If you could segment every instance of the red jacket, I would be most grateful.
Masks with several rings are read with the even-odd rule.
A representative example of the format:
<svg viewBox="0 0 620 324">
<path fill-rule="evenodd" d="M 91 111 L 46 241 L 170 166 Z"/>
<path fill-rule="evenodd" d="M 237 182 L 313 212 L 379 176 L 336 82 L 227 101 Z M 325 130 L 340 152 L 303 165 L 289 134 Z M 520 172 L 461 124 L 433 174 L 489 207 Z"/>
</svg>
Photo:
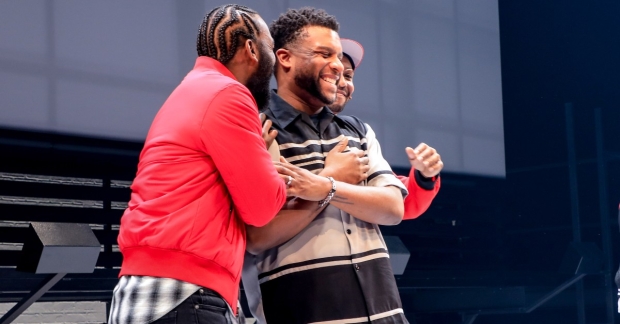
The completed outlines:
<svg viewBox="0 0 620 324">
<path fill-rule="evenodd" d="M 400 181 L 406 186 L 409 193 L 404 201 L 404 215 L 403 220 L 407 220 L 414 219 L 418 217 L 427 210 L 440 189 L 441 181 L 440 177 L 434 177 L 434 179 L 425 183 L 418 183 L 419 179 L 414 168 L 411 168 L 409 177 L 397 176 Z"/>
<path fill-rule="evenodd" d="M 286 187 L 274 168 L 261 135 L 261 126 L 255 101 L 248 89 L 237 81 L 229 70 L 218 61 L 205 57 L 199 57 L 194 68 L 171 94 L 154 119 L 141 154 L 136 177 L 131 187 L 132 193 L 129 205 L 122 217 L 118 242 L 124 258 L 120 274 L 172 278 L 196 284 L 217 291 L 231 305 L 236 305 L 246 240 L 245 225 L 262 226 L 268 223 L 279 211 L 286 199 Z"/>
</svg>

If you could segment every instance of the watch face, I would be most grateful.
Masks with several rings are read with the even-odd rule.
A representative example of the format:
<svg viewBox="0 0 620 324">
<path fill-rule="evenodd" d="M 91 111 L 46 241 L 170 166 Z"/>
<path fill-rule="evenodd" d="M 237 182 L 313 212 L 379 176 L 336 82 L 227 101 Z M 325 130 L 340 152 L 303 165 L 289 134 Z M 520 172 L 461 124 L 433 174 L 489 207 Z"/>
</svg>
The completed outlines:
<svg viewBox="0 0 620 324">
<path fill-rule="evenodd" d="M 276 140 L 274 139 L 272 143 L 269 147 L 268 150 L 270 154 L 272 161 L 279 161 L 280 157 L 279 146 Z"/>
</svg>

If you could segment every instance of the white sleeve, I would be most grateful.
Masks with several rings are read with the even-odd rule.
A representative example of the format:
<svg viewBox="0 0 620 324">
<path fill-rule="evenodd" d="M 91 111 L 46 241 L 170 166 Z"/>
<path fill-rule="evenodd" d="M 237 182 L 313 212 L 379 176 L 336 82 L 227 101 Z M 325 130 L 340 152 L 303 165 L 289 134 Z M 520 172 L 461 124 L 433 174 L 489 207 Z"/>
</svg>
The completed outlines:
<svg viewBox="0 0 620 324">
<path fill-rule="evenodd" d="M 365 124 L 367 131 L 366 135 L 367 145 L 367 153 L 369 160 L 369 164 L 370 168 L 368 172 L 367 185 L 376 187 L 387 186 L 395 186 L 402 190 L 403 198 L 409 193 L 403 184 L 394 174 L 387 161 L 383 158 L 380 145 L 372 128 L 367 124 Z"/>
</svg>

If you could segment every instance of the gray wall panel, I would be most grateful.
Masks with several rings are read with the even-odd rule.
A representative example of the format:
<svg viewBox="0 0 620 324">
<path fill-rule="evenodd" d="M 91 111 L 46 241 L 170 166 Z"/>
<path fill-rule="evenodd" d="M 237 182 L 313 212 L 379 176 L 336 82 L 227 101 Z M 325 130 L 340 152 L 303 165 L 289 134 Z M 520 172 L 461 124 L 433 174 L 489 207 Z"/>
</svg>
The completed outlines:
<svg viewBox="0 0 620 324">
<path fill-rule="evenodd" d="M 165 99 L 194 63 L 196 33 L 204 13 L 220 2 L 193 0 L 182 1 L 152 0 L 119 1 L 30 0 L 26 1 L 8 0 L 0 4 L 0 127 L 15 127 L 134 140 L 143 139 L 155 114 Z M 372 126 L 381 142 L 385 158 L 395 166 L 408 166 L 403 147 L 425 142 L 437 148 L 443 156 L 447 171 L 500 176 L 505 176 L 503 137 L 503 124 L 497 0 L 345 0 L 335 1 L 269 0 L 259 2 L 244 0 L 238 2 L 258 10 L 268 24 L 289 7 L 297 8 L 307 5 L 323 8 L 338 18 L 341 25 L 341 36 L 358 40 L 365 46 L 365 58 L 356 73 L 354 98 L 344 112 L 360 117 Z"/>
</svg>

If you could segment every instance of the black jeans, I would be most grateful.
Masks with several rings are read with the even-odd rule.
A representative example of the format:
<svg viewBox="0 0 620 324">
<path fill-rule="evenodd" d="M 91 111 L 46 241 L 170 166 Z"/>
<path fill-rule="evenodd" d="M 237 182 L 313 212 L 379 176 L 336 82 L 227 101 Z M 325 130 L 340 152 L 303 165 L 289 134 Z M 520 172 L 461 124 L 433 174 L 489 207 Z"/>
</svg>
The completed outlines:
<svg viewBox="0 0 620 324">
<path fill-rule="evenodd" d="M 233 322 L 234 316 L 229 309 L 228 305 L 220 295 L 209 289 L 203 288 L 198 291 L 186 299 L 182 303 L 165 315 L 151 324 L 237 324 Z M 231 306 L 236 308 L 236 305 Z"/>
</svg>

